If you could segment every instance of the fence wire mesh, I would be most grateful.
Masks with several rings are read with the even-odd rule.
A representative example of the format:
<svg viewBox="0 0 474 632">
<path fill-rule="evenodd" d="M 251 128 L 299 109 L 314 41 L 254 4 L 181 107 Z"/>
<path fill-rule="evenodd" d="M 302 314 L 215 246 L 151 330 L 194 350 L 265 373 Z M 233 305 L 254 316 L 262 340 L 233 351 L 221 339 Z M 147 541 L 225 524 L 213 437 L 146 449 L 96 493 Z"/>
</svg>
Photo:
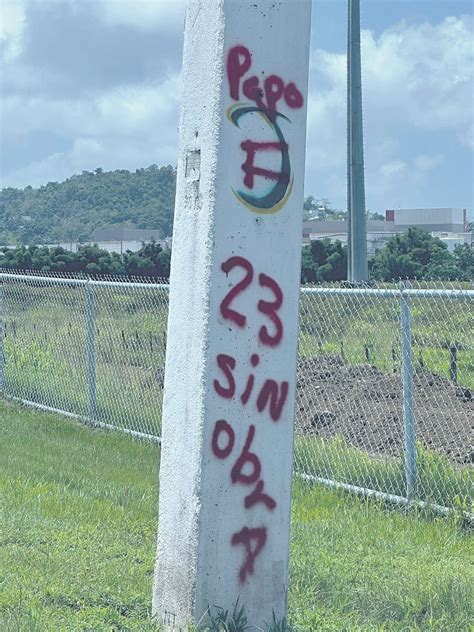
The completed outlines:
<svg viewBox="0 0 474 632">
<path fill-rule="evenodd" d="M 458 285 L 406 284 L 354 289 L 335 287 L 301 289 L 299 355 L 297 374 L 295 429 L 295 471 L 302 476 L 331 485 L 359 488 L 393 496 L 470 509 L 473 475 L 472 433 L 474 425 L 474 290 Z M 108 426 L 158 439 L 160 430 L 168 308 L 168 285 L 158 280 L 88 279 L 5 272 L 0 272 L 0 384 L 6 397 L 76 416 L 92 424 Z"/>
</svg>

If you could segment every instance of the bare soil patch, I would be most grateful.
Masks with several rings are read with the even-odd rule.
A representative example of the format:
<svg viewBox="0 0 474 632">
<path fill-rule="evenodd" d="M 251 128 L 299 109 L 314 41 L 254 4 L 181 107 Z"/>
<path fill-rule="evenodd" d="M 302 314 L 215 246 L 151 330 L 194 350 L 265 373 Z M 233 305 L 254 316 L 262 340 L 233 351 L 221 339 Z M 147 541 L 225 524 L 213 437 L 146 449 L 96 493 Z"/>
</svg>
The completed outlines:
<svg viewBox="0 0 474 632">
<path fill-rule="evenodd" d="M 374 455 L 399 456 L 403 451 L 403 400 L 402 379 L 400 373 L 386 374 L 371 364 L 349 365 L 341 355 L 327 355 L 311 358 L 300 356 L 297 373 L 296 416 L 296 433 L 325 438 L 340 436 L 350 445 Z M 417 439 L 427 448 L 447 456 L 450 460 L 459 464 L 474 463 L 472 444 L 474 425 L 474 393 L 440 376 L 422 371 L 416 371 L 414 378 L 414 393 Z"/>
</svg>

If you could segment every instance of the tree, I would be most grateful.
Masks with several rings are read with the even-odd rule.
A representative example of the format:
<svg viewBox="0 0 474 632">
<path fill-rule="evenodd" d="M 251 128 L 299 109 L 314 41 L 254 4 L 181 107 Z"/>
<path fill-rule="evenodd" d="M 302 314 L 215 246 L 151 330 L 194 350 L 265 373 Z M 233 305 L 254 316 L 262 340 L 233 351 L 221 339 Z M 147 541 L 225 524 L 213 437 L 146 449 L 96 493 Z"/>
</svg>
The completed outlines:
<svg viewBox="0 0 474 632">
<path fill-rule="evenodd" d="M 440 280 L 457 280 L 460 276 L 460 271 L 456 264 L 456 260 L 446 248 L 444 249 L 438 248 L 434 250 L 426 267 L 425 277 L 429 279 Z"/>
<path fill-rule="evenodd" d="M 169 278 L 171 251 L 163 250 L 159 244 L 153 243 L 144 244 L 138 252 L 127 251 L 123 256 L 117 253 L 110 253 L 97 247 L 97 245 L 85 245 L 80 247 L 76 253 L 64 250 L 61 246 L 52 248 L 32 246 L 28 247 L 22 246 L 15 249 L 0 248 L 0 268 L 26 270 L 36 270 L 45 272 L 54 271 L 68 273 L 83 273 L 89 275 L 114 275 L 147 276 L 165 278 Z"/>
<path fill-rule="evenodd" d="M 373 211 L 368 211 L 367 214 L 368 219 L 381 221 L 385 221 L 385 217 L 383 214 Z"/>
<path fill-rule="evenodd" d="M 425 231 L 415 228 L 409 228 L 406 233 L 396 235 L 389 240 L 385 247 L 377 251 L 371 262 L 371 276 L 375 279 L 387 281 L 402 278 L 424 278 L 453 280 L 459 277 L 455 259 L 448 251 L 446 245 L 438 238 L 433 237 Z"/>
<path fill-rule="evenodd" d="M 313 218 L 322 219 L 336 219 L 338 220 L 347 218 L 347 212 L 334 208 L 331 202 L 326 198 L 316 198 L 312 195 L 310 195 L 305 198 L 303 206 L 303 220 L 307 221 Z"/>
<path fill-rule="evenodd" d="M 317 202 L 313 195 L 309 195 L 304 199 L 303 208 L 303 221 L 307 221 L 314 216 L 317 209 Z"/>
<path fill-rule="evenodd" d="M 148 276 L 164 278 L 168 278 L 170 270 L 170 259 L 171 255 L 170 251 L 164 251 L 159 244 L 158 245 L 153 240 L 150 244 L 144 244 L 138 252 L 134 253 L 128 251 L 124 257 L 124 261 L 126 272 L 129 276 Z"/>
<path fill-rule="evenodd" d="M 455 247 L 454 252 L 454 259 L 459 272 L 459 278 L 466 281 L 470 281 L 474 280 L 474 248 L 466 243 Z"/>
<path fill-rule="evenodd" d="M 327 239 L 323 240 L 315 240 L 303 249 L 302 256 L 301 283 L 315 283 L 325 281 L 337 281 L 347 279 L 347 248 L 338 240 L 334 242 Z"/>
<path fill-rule="evenodd" d="M 9 249 L 5 248 L 0 251 L 0 267 L 8 269 L 31 270 L 46 272 L 81 273 L 97 275 L 120 275 L 126 272 L 120 255 L 102 250 L 95 246 L 86 246 L 79 248 L 77 253 L 67 251 L 60 247 L 51 248 L 32 246 L 28 247 L 22 246 L 15 249 Z"/>
</svg>

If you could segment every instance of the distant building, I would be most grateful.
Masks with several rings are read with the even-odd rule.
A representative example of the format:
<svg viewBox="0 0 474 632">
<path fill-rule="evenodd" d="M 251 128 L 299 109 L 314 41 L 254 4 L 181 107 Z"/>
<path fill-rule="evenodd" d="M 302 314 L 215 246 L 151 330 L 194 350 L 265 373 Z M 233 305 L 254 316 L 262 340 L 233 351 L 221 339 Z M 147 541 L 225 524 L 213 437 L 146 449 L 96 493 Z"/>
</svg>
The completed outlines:
<svg viewBox="0 0 474 632">
<path fill-rule="evenodd" d="M 456 208 L 427 208 L 425 209 L 406 209 L 386 210 L 385 214 L 387 222 L 392 223 L 396 228 L 397 232 L 404 232 L 410 227 L 416 227 L 430 232 L 467 233 L 467 218 L 466 209 Z"/>
<path fill-rule="evenodd" d="M 453 251 L 456 245 L 464 244 L 473 245 L 473 235 L 468 230 L 467 214 L 465 209 L 455 208 L 436 208 L 432 209 L 408 209 L 386 210 L 386 220 L 367 220 L 367 250 L 369 256 L 373 256 L 376 250 L 382 248 L 393 235 L 406 232 L 410 227 L 415 227 L 429 232 L 433 237 L 437 237 L 446 244 L 449 250 Z M 314 240 L 328 239 L 332 241 L 340 240 L 346 246 L 348 238 L 347 220 L 310 220 L 303 223 L 303 245 L 307 244 Z"/>
<path fill-rule="evenodd" d="M 100 249 L 105 250 L 110 253 L 117 253 L 122 254 L 128 251 L 136 252 L 142 248 L 143 244 L 148 244 L 154 242 L 159 245 L 165 250 L 171 249 L 172 237 L 161 238 L 158 230 L 119 228 L 117 229 L 99 229 L 93 232 L 92 238 L 89 242 L 63 241 L 50 244 L 35 244 L 39 247 L 55 248 L 60 247 L 69 252 L 77 252 L 80 247 L 88 245 L 97 245 Z M 18 244 L 2 246 L 11 249 L 18 248 Z"/>
<path fill-rule="evenodd" d="M 84 243 L 79 243 L 74 241 L 60 242 L 53 244 L 42 244 L 49 248 L 53 248 L 58 246 L 69 252 L 77 252 L 81 246 L 88 245 L 96 245 L 101 249 L 111 253 L 116 253 L 123 254 L 128 251 L 136 252 L 142 248 L 143 244 L 147 244 L 154 242 L 159 245 L 165 250 L 171 249 L 172 237 L 162 238 L 159 230 L 145 229 L 117 228 L 111 229 L 98 229 L 93 232 L 91 241 Z"/>
<path fill-rule="evenodd" d="M 310 220 L 303 223 L 303 244 L 307 244 L 314 240 L 328 239 L 332 241 L 338 240 L 347 246 L 348 236 L 348 224 L 347 220 Z M 396 232 L 391 224 L 385 221 L 379 220 L 367 220 L 367 248 L 368 256 L 373 256 L 376 250 L 382 248 L 387 242 Z"/>
<path fill-rule="evenodd" d="M 404 232 L 411 227 L 417 227 L 430 233 L 433 237 L 437 237 L 447 245 L 449 251 L 453 251 L 457 245 L 466 244 L 472 246 L 472 232 L 468 231 L 468 225 L 466 209 L 458 208 L 427 208 L 425 209 L 406 209 L 386 210 L 386 221 L 394 226 L 396 232 Z"/>
<path fill-rule="evenodd" d="M 91 242 L 100 248 L 109 252 L 113 252 L 124 253 L 128 250 L 134 252 L 139 251 L 144 244 L 148 244 L 154 242 L 158 244 L 164 249 L 169 249 L 171 245 L 171 238 L 162 239 L 160 230 L 146 229 L 118 228 L 113 228 L 109 229 L 98 229 L 93 232 Z"/>
<path fill-rule="evenodd" d="M 433 237 L 437 237 L 444 243 L 445 243 L 449 251 L 453 252 L 456 246 L 466 244 L 472 247 L 474 244 L 473 237 L 473 233 L 471 232 L 456 233 L 452 232 L 440 232 L 432 231 L 431 233 Z"/>
</svg>

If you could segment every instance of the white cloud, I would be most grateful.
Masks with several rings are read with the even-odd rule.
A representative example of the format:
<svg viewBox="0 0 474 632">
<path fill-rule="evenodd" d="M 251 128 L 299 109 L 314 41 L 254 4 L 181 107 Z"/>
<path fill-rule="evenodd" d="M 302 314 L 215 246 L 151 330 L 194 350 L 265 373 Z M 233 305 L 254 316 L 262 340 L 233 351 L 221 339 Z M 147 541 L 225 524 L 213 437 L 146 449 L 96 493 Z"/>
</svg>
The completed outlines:
<svg viewBox="0 0 474 632">
<path fill-rule="evenodd" d="M 106 170 L 125 169 L 135 170 L 138 166 L 147 166 L 154 163 L 159 165 L 168 164 L 175 164 L 176 147 L 173 138 L 165 138 L 160 134 L 150 134 L 146 136 L 142 135 L 136 138 L 133 144 L 128 144 L 115 136 L 102 137 L 98 139 L 87 137 L 79 137 L 74 141 L 72 149 L 66 152 L 60 152 L 53 154 L 42 160 L 35 161 L 11 173 L 8 179 L 8 185 L 22 187 L 27 183 L 33 186 L 39 186 L 50 181 L 62 181 L 74 174 L 80 173 L 84 170 L 91 171 L 98 167 L 102 167 Z"/>
<path fill-rule="evenodd" d="M 3 115 L 8 124 L 3 133 L 8 136 L 18 135 L 40 130 L 48 130 L 62 135 L 73 136 L 84 134 L 92 136 L 109 135 L 114 134 L 121 137 L 149 131 L 151 127 L 161 127 L 164 119 L 165 131 L 170 119 L 174 120 L 180 103 L 180 76 L 174 76 L 155 86 L 146 86 L 119 88 L 93 98 L 84 100 L 13 97 L 5 99 L 3 105 Z"/>
<path fill-rule="evenodd" d="M 406 171 L 407 167 L 407 163 L 401 160 L 394 160 L 394 161 L 381 165 L 380 169 L 380 173 L 385 177 L 389 177 L 400 174 Z"/>
<path fill-rule="evenodd" d="M 168 79 L 158 86 L 148 86 L 115 90 L 91 100 L 75 101 L 71 100 L 23 99 L 17 97 L 5 100 L 5 114 L 13 124 L 6 133 L 14 137 L 46 129 L 61 137 L 75 139 L 70 151 L 53 154 L 42 160 L 32 162 L 3 176 L 4 185 L 14 186 L 37 185 L 50 181 L 57 181 L 84 170 L 91 170 L 99 166 L 108 169 L 126 168 L 130 169 L 151 164 L 175 164 L 180 100 L 180 77 L 176 76 Z"/>
<path fill-rule="evenodd" d="M 5 61 L 14 59 L 19 53 L 21 49 L 21 44 L 22 36 L 25 24 L 25 8 L 22 0 L 4 0 L 0 5 L 0 41 L 5 44 L 4 57 Z"/>
<path fill-rule="evenodd" d="M 6 6 L 11 17 L 4 28 L 4 39 L 0 41 L 0 54 L 3 58 L 0 89 L 4 95 L 55 97 L 60 100 L 70 98 L 91 98 L 120 86 L 136 86 L 161 81 L 179 70 L 183 30 L 179 16 L 183 9 L 181 1 L 176 3 L 139 0 L 124 2 L 116 0 L 19 0 L 17 5 L 8 0 Z"/>
<path fill-rule="evenodd" d="M 100 6 L 102 18 L 106 24 L 113 25 L 132 26 L 143 30 L 154 29 L 158 27 L 172 28 L 174 30 L 182 25 L 184 18 L 184 0 L 97 0 L 97 4 Z"/>
<path fill-rule="evenodd" d="M 460 18 L 450 17 L 436 25 L 428 24 L 409 25 L 401 23 L 385 31 L 378 37 L 368 30 L 362 32 L 363 90 L 367 204 L 372 208 L 385 204 L 392 193 L 400 196 L 400 188 L 407 194 L 412 186 L 419 189 L 428 183 L 429 172 L 443 162 L 443 156 L 438 152 L 433 155 L 421 154 L 409 138 L 411 133 L 421 134 L 448 133 L 461 144 L 474 148 L 472 95 L 474 87 L 473 76 L 473 19 L 465 16 Z M 307 190 L 321 192 L 341 206 L 345 205 L 346 174 L 346 55 L 317 49 L 312 53 L 308 112 Z"/>
<path fill-rule="evenodd" d="M 432 155 L 420 154 L 414 159 L 414 164 L 417 170 L 422 171 L 430 171 L 434 169 L 440 165 L 444 162 L 444 157 L 440 154 Z"/>
<path fill-rule="evenodd" d="M 180 104 L 179 43 L 182 33 L 183 1 L 95 0 L 92 14 L 84 9 L 89 0 L 29 0 L 26 13 L 23 0 L 3 1 L 0 37 L 7 44 L 3 75 L 6 80 L 2 106 L 1 132 L 11 145 L 31 134 L 48 132 L 67 140 L 70 150 L 54 151 L 43 159 L 25 157 L 21 166 L 2 173 L 4 183 L 19 186 L 61 179 L 85 169 L 133 168 L 153 163 L 174 163 L 176 158 L 178 113 Z M 420 147 L 420 135 L 445 134 L 465 147 L 474 147 L 472 104 L 473 22 L 470 17 L 450 17 L 437 24 L 397 24 L 377 37 L 370 31 L 362 31 L 365 148 L 367 207 L 382 208 L 402 192 L 423 191 L 435 171 L 448 162 L 441 147 Z M 307 191 L 345 206 L 346 171 L 346 53 L 330 53 L 321 49 L 312 51 L 308 111 Z M 92 43 L 91 24 L 94 29 L 93 47 L 83 51 L 83 31 Z M 63 60 L 50 53 L 53 40 L 56 51 L 65 51 Z M 52 12 L 51 2 L 57 2 L 59 11 Z M 131 38 L 124 47 L 123 34 Z M 62 24 L 64 33 L 55 33 Z M 410 134 L 419 136 L 411 143 Z"/>
<path fill-rule="evenodd" d="M 452 130 L 463 140 L 472 118 L 473 75 L 474 49 L 472 45 L 473 31 L 473 20 L 468 16 L 458 18 L 449 17 L 437 25 L 425 24 L 408 26 L 402 23 L 386 31 L 377 40 L 369 30 L 362 33 L 364 84 L 367 109 L 372 114 L 383 107 L 387 116 L 415 127 L 430 130 Z"/>
</svg>

